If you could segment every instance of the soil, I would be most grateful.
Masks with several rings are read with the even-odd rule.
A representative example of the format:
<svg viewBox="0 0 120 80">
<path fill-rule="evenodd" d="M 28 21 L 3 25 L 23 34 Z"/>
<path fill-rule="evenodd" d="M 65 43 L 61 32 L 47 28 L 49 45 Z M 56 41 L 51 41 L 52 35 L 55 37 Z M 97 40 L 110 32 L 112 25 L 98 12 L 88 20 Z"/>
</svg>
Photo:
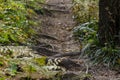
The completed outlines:
<svg viewBox="0 0 120 80">
<path fill-rule="evenodd" d="M 73 20 L 72 15 L 73 15 L 71 10 L 72 4 L 72 0 L 46 0 L 46 6 L 45 4 L 43 8 L 44 8 L 45 12 L 44 14 L 39 16 L 39 18 L 41 21 L 41 32 L 38 38 L 38 39 L 40 42 L 41 43 L 45 43 L 50 45 L 51 46 L 50 48 L 48 47 L 50 50 L 62 53 L 71 52 L 75 52 L 80 51 L 80 46 L 79 48 L 80 43 L 77 41 L 75 41 L 73 36 L 72 31 L 76 24 L 74 23 L 77 23 Z M 83 73 L 82 76 L 89 76 L 86 74 L 90 74 L 90 78 L 85 78 L 82 80 L 120 80 L 120 74 L 118 70 L 117 71 L 109 69 L 108 67 L 101 65 L 92 65 L 91 62 L 86 62 L 86 59 L 82 59 L 82 58 L 78 60 L 84 61 L 81 63 L 81 67 L 78 69 L 74 69 L 73 72 L 80 73 L 79 77 L 80 75 L 81 77 L 81 73 Z M 76 59 L 79 57 L 79 56 L 75 57 L 73 58 Z M 88 72 L 87 70 L 88 68 Z M 76 80 L 75 78 L 74 80 Z"/>
<path fill-rule="evenodd" d="M 54 10 L 56 11 L 51 11 L 51 14 L 49 15 L 40 16 L 40 17 L 42 21 L 41 24 L 42 22 L 42 34 L 47 35 L 48 35 L 57 39 L 57 40 L 50 39 L 46 38 L 43 39 L 43 37 L 39 39 L 42 42 L 52 45 L 52 47 L 54 51 L 65 52 L 78 51 L 80 50 L 78 44 L 79 46 L 79 43 L 75 41 L 72 37 L 72 31 L 70 31 L 74 28 L 75 22 L 74 20 L 73 22 L 71 10 L 70 9 L 72 5 L 71 4 L 70 6 L 71 2 L 72 1 L 66 0 L 63 2 L 60 0 L 47 0 L 47 4 L 52 5 L 54 6 L 48 7 L 50 6 L 45 7 L 47 6 L 43 7 L 46 8 L 48 10 Z"/>
</svg>

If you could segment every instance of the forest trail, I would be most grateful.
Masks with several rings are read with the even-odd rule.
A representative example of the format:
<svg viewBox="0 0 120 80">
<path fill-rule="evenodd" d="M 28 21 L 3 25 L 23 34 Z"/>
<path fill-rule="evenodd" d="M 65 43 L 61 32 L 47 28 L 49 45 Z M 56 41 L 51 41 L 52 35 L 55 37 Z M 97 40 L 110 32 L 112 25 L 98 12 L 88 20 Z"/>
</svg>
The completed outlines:
<svg viewBox="0 0 120 80">
<path fill-rule="evenodd" d="M 73 36 L 72 31 L 75 26 L 75 22 L 72 17 L 73 13 L 72 15 L 71 8 L 73 4 L 72 5 L 72 0 L 46 0 L 46 4 L 48 4 L 44 6 L 44 9 L 48 11 L 46 11 L 46 15 L 44 14 L 45 15 L 40 15 L 39 17 L 41 20 L 41 24 L 42 22 L 41 27 L 42 25 L 41 30 L 42 30 L 41 37 L 39 37 L 39 41 L 42 43 L 45 43 L 50 45 L 51 47 L 52 45 L 52 51 L 56 51 L 61 53 L 72 52 L 79 52 L 80 50 L 80 43 L 74 40 Z M 81 76 L 85 76 L 88 68 L 88 74 L 90 74 L 92 79 L 91 80 L 119 80 L 119 75 L 115 75 L 118 73 L 115 71 L 113 71 L 109 69 L 103 65 L 97 65 L 95 66 L 91 65 L 91 62 L 86 63 L 84 59 L 84 61 L 83 64 L 79 64 L 81 65 L 83 69 L 82 70 L 80 66 Z M 79 69 L 78 71 L 74 70 L 76 71 L 74 72 L 79 72 Z M 85 80 L 90 80 L 88 79 L 86 78 Z M 83 75 L 82 73 L 83 71 Z"/>
<path fill-rule="evenodd" d="M 72 29 L 74 28 L 75 24 L 75 22 L 72 17 L 71 6 L 72 8 L 72 1 L 70 0 L 47 0 L 46 3 L 47 5 L 44 6 L 44 10 L 45 9 L 49 11 L 45 13 L 47 15 L 44 15 L 40 16 L 41 21 L 42 25 L 41 23 L 42 28 L 41 29 L 42 31 L 41 36 L 43 37 L 39 37 L 39 41 L 42 43 L 46 43 L 52 46 L 52 50 L 55 51 L 63 53 L 68 52 L 74 52 L 79 51 L 79 43 L 75 41 L 72 35 Z M 49 37 L 45 37 L 46 35 L 49 36 Z M 49 38 L 50 37 L 54 38 L 53 39 Z"/>
<path fill-rule="evenodd" d="M 46 0 L 46 3 L 40 3 L 40 7 L 42 5 L 41 9 L 37 11 L 36 10 L 37 16 L 33 16 L 33 20 L 34 18 L 37 23 L 38 21 L 38 25 L 35 25 L 34 31 L 35 30 L 36 31 L 36 35 L 32 37 L 33 42 L 29 44 L 25 44 L 25 46 L 1 46 L 0 49 L 2 55 L 0 55 L 1 57 L 0 64 L 1 68 L 0 75 L 0 80 L 4 80 L 2 79 L 1 78 L 1 74 L 6 76 L 8 76 L 4 78 L 11 78 L 6 80 L 119 80 L 120 80 L 120 68 L 116 69 L 117 70 L 109 69 L 106 64 L 105 66 L 104 64 L 94 65 L 92 63 L 86 56 L 84 57 L 80 57 L 80 52 L 81 54 L 80 47 L 80 43 L 74 39 L 73 34 L 73 30 L 76 25 L 76 23 L 72 17 L 73 16 L 71 7 L 73 6 L 72 0 Z M 57 67 L 59 73 L 59 68 L 65 68 L 65 70 L 60 70 L 60 74 L 56 74 L 53 72 L 57 70 L 48 69 L 50 66 L 50 69 L 52 65 L 53 69 Z M 46 63 L 51 63 L 51 65 L 50 65 Z M 53 79 L 51 78 L 48 77 L 53 77 Z M 67 56 L 65 55 L 63 54 L 67 54 Z M 55 62 L 58 61 L 59 63 Z M 5 66 L 1 66 L 4 65 L 5 63 Z M 6 53 L 8 54 L 3 54 Z"/>
</svg>

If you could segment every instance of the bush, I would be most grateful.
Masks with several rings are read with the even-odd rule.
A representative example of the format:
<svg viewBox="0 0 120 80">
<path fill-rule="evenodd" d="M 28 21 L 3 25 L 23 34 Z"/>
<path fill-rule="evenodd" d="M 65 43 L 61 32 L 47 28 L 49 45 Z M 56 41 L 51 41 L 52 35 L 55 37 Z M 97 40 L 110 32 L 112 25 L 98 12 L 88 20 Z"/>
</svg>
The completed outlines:
<svg viewBox="0 0 120 80">
<path fill-rule="evenodd" d="M 91 21 L 92 20 L 98 20 L 98 0 L 73 0 L 73 5 L 74 3 L 72 10 L 73 8 L 73 12 L 75 20 L 77 20 L 77 21 L 79 24 Z"/>
<path fill-rule="evenodd" d="M 87 22 L 78 26 L 74 28 L 74 36 L 80 40 L 84 41 L 84 43 L 86 43 L 93 42 L 96 38 L 97 35 L 95 34 L 97 34 L 98 22 L 94 21 L 95 22 Z"/>
<path fill-rule="evenodd" d="M 97 6 L 98 0 L 73 0 L 74 5 L 73 7 L 73 11 L 75 19 L 80 25 L 74 28 L 74 33 L 73 31 L 75 38 L 76 36 L 76 39 L 80 41 L 81 44 L 80 47 L 81 45 L 80 49 L 81 47 L 82 56 L 84 55 L 88 55 L 88 56 L 93 62 L 98 64 L 99 63 L 104 63 L 108 65 L 110 67 L 117 67 L 115 66 L 119 67 L 120 65 L 120 48 L 117 46 L 111 44 L 105 43 L 105 46 L 101 46 L 101 45 L 98 38 L 97 34 L 98 28 L 98 4 Z"/>
<path fill-rule="evenodd" d="M 90 59 L 91 61 L 92 59 L 93 63 L 97 64 L 101 63 L 105 63 L 106 64 L 110 67 L 116 67 L 117 65 L 117 68 L 120 64 L 120 51 L 119 47 L 114 47 L 110 45 L 112 44 L 107 44 L 106 42 L 105 46 L 101 46 L 99 43 L 99 40 L 97 34 L 98 22 L 94 21 L 96 22 L 89 22 L 82 24 L 74 29 L 74 36 L 78 39 L 76 40 L 80 40 L 81 43 L 82 41 L 81 49 L 82 47 L 81 53 L 82 51 L 82 56 L 87 55 Z"/>
<path fill-rule="evenodd" d="M 1 1 L 0 4 L 0 12 L 1 10 L 0 15 L 0 43 L 2 43 L 4 45 L 13 44 L 13 43 L 17 44 L 22 43 L 26 43 L 27 39 L 29 38 L 35 33 L 32 26 L 33 26 L 34 22 L 32 19 L 32 16 L 33 18 L 35 14 L 36 16 L 36 14 L 33 9 L 32 9 L 29 7 L 26 6 L 29 5 L 36 7 L 37 6 L 36 3 L 37 3 L 36 0 L 30 0 L 26 1 L 30 3 L 27 3 L 22 0 L 21 1 L 19 0 L 8 0 L 5 2 L 6 1 Z M 42 1 L 44 0 L 39 0 L 39 2 Z M 32 4 L 32 5 L 30 4 L 31 2 Z M 37 8 L 39 8 L 38 6 Z M 32 3 L 33 2 L 35 3 Z"/>
</svg>

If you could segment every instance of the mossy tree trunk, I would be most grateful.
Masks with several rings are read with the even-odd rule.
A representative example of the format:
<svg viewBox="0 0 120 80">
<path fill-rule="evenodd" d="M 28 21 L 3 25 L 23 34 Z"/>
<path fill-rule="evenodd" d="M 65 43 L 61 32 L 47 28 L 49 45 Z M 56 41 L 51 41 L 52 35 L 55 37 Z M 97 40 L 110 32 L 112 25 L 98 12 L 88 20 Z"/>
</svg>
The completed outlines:
<svg viewBox="0 0 120 80">
<path fill-rule="evenodd" d="M 114 45 L 120 46 L 120 0 L 100 0 L 99 3 L 99 24 L 98 35 L 100 43 L 102 46 L 105 46 L 105 44 L 110 44 L 112 46 L 116 46 Z"/>
</svg>

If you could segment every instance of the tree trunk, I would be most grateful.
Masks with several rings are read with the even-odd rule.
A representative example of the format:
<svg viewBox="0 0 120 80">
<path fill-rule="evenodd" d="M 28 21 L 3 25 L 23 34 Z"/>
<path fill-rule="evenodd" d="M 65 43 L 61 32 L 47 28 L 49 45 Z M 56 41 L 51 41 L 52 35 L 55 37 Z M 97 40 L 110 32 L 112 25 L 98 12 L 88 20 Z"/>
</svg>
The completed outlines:
<svg viewBox="0 0 120 80">
<path fill-rule="evenodd" d="M 120 0 L 100 0 L 99 3 L 99 24 L 98 35 L 100 43 L 102 46 L 105 46 L 105 44 L 116 45 L 120 46 Z"/>
</svg>

